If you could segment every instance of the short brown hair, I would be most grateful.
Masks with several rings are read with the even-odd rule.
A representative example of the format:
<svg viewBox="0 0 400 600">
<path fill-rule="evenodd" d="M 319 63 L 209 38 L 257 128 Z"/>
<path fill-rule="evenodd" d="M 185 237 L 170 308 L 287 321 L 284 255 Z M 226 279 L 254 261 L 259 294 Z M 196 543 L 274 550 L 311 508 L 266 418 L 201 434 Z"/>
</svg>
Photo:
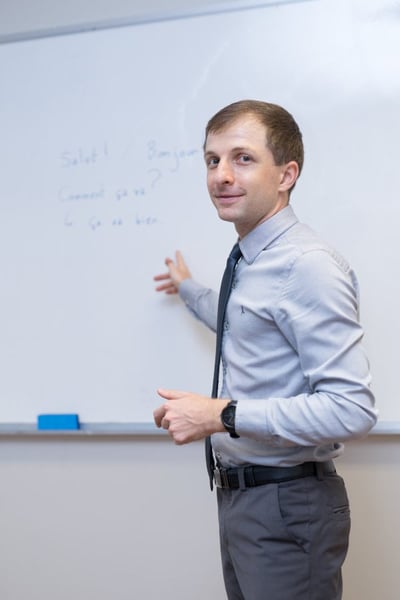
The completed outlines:
<svg viewBox="0 0 400 600">
<path fill-rule="evenodd" d="M 205 136 L 206 141 L 209 133 L 216 133 L 223 130 L 240 117 L 247 114 L 254 115 L 255 118 L 266 127 L 266 144 L 272 153 L 276 165 L 282 165 L 294 160 L 299 166 L 299 175 L 303 167 L 304 157 L 304 151 L 301 131 L 293 117 L 290 113 L 280 106 L 275 104 L 254 100 L 243 100 L 231 104 L 223 108 L 214 115 L 209 121 L 206 127 Z"/>
</svg>

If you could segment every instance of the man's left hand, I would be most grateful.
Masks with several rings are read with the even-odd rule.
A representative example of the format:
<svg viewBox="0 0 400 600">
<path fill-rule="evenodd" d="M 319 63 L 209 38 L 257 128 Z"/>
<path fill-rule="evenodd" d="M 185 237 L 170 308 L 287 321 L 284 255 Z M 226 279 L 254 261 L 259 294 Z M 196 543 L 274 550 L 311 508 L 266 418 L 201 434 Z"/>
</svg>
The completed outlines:
<svg viewBox="0 0 400 600">
<path fill-rule="evenodd" d="M 220 417 L 221 411 L 228 404 L 228 399 L 218 399 L 200 395 L 194 393 L 174 390 L 158 389 L 157 393 L 167 401 L 156 409 L 153 414 L 156 426 L 166 429 L 176 444 L 180 445 L 202 439 L 215 432 L 225 432 Z"/>
</svg>

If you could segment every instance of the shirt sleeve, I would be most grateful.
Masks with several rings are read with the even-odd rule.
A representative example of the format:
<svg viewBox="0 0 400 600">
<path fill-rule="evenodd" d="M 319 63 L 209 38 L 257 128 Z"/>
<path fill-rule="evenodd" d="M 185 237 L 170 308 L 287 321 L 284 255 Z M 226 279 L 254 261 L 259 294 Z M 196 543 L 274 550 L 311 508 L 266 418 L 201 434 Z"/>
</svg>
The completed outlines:
<svg viewBox="0 0 400 600">
<path fill-rule="evenodd" d="M 184 279 L 179 286 L 179 294 L 186 306 L 193 315 L 210 329 L 216 333 L 218 304 L 218 295 L 215 291 L 200 284 L 192 279 Z"/>
<path fill-rule="evenodd" d="M 275 318 L 277 325 L 285 339 L 297 353 L 300 366 L 310 391 L 286 398 L 273 398 L 254 400 L 240 399 L 236 411 L 236 429 L 240 435 L 265 441 L 275 446 L 311 446 L 343 441 L 364 435 L 376 424 L 377 417 L 370 382 L 369 364 L 362 344 L 363 332 L 358 319 L 358 295 L 357 284 L 354 274 L 346 264 L 323 250 L 314 250 L 303 254 L 295 260 L 284 283 L 277 303 Z"/>
</svg>

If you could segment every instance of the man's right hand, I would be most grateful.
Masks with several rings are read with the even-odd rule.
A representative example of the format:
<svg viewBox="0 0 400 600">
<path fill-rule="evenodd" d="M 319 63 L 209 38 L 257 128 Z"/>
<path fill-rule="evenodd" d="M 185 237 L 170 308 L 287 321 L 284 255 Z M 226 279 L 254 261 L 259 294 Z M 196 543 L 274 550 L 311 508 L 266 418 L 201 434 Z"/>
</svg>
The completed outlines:
<svg viewBox="0 0 400 600">
<path fill-rule="evenodd" d="M 180 284 L 185 279 L 191 278 L 191 274 L 186 264 L 180 251 L 176 251 L 175 263 L 171 258 L 165 258 L 165 263 L 168 269 L 168 272 L 154 276 L 154 281 L 161 281 L 162 283 L 156 287 L 156 291 L 160 292 L 164 292 L 167 294 L 174 294 L 178 293 Z"/>
</svg>

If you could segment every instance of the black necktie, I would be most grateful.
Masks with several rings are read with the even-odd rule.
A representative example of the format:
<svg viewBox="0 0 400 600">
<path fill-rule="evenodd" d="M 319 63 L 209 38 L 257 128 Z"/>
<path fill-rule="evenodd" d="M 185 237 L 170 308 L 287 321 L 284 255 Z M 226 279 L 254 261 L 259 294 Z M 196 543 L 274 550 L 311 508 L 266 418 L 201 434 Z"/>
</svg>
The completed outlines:
<svg viewBox="0 0 400 600">
<path fill-rule="evenodd" d="M 234 273 L 237 263 L 242 255 L 238 242 L 233 247 L 228 259 L 222 279 L 219 297 L 218 308 L 216 338 L 216 345 L 214 371 L 212 390 L 212 397 L 217 398 L 218 394 L 219 370 L 224 320 L 227 302 L 231 291 Z M 208 436 L 205 441 L 206 462 L 210 483 L 210 488 L 213 489 L 213 479 L 214 461 L 210 437 Z"/>
</svg>

